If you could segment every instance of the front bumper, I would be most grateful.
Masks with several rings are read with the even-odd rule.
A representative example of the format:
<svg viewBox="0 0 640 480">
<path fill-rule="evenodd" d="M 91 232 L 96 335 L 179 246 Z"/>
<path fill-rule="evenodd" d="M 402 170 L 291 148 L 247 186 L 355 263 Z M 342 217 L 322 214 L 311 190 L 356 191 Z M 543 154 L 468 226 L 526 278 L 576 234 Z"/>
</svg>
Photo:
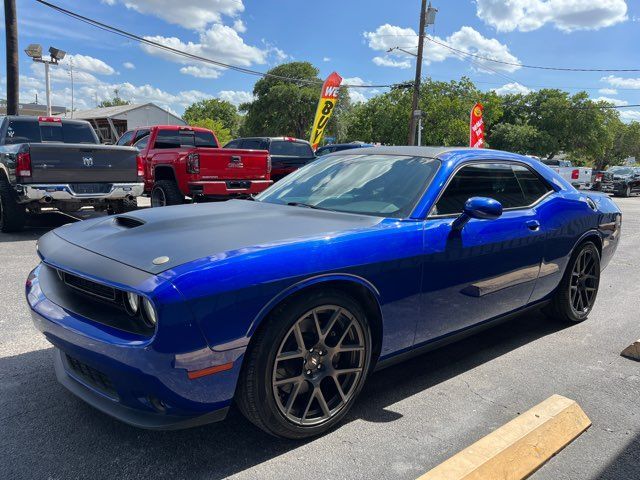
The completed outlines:
<svg viewBox="0 0 640 480">
<path fill-rule="evenodd" d="M 65 309 L 48 298 L 47 275 L 41 275 L 44 265 L 39 265 L 30 275 L 25 289 L 34 324 L 55 348 L 55 369 L 59 382 L 87 403 L 125 423 L 148 429 L 175 429 L 186 428 L 223 419 L 232 400 L 240 368 L 240 361 L 235 361 L 232 369 L 195 379 L 189 379 L 188 372 L 216 364 L 221 360 L 208 346 L 197 326 L 185 321 L 185 312 L 180 302 L 181 296 L 173 287 L 166 287 L 176 293 L 165 293 L 165 298 L 172 306 L 159 309 L 160 322 L 167 316 L 165 332 L 159 327 L 154 336 L 146 337 L 127 332 L 96 322 Z M 144 284 L 139 284 L 140 292 L 145 290 Z M 78 248 L 68 244 L 71 251 Z"/>
<path fill-rule="evenodd" d="M 600 191 L 607 193 L 621 194 L 626 192 L 626 186 L 625 184 L 613 183 L 601 183 L 600 186 Z"/>
<path fill-rule="evenodd" d="M 39 201 L 46 198 L 51 200 L 62 201 L 72 201 L 77 202 L 99 200 L 120 200 L 130 196 L 135 197 L 142 195 L 144 188 L 144 183 L 135 183 L 116 183 L 110 184 L 108 191 L 101 193 L 79 193 L 75 191 L 73 185 L 69 184 L 20 184 L 15 187 L 21 202 Z"/>
</svg>

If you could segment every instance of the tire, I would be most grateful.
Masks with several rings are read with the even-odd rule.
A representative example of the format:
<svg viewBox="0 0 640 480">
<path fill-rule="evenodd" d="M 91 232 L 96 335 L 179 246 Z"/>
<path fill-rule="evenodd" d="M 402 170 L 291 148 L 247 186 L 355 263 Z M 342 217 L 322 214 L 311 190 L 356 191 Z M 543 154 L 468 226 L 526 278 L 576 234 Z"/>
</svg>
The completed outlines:
<svg viewBox="0 0 640 480">
<path fill-rule="evenodd" d="M 129 212 L 137 210 L 137 201 L 135 198 L 130 200 L 128 199 L 118 200 L 109 204 L 107 211 L 108 215 L 120 214 Z"/>
<path fill-rule="evenodd" d="M 622 196 L 626 198 L 630 197 L 631 195 L 631 189 L 629 185 L 627 185 L 624 192 Z"/>
<path fill-rule="evenodd" d="M 586 320 L 595 302 L 599 286 L 600 274 L 600 254 L 595 244 L 589 241 L 579 246 L 572 255 L 562 280 L 552 298 L 551 303 L 546 310 L 552 318 L 563 322 L 578 323 Z"/>
<path fill-rule="evenodd" d="M 254 424 L 271 435 L 291 439 L 301 439 L 322 434 L 336 426 L 351 408 L 363 386 L 370 368 L 372 348 L 371 333 L 363 308 L 351 297 L 338 290 L 317 290 L 312 293 L 298 296 L 275 309 L 256 332 L 245 357 L 236 395 L 236 401 L 242 413 Z M 300 327 L 299 336 L 296 331 L 296 326 Z M 300 339 L 305 347 L 300 349 Z M 316 325 L 320 326 L 319 334 Z"/>
<path fill-rule="evenodd" d="M 174 181 L 168 180 L 160 180 L 155 183 L 151 192 L 151 207 L 158 207 L 183 204 L 185 200 L 184 196 Z"/>
<path fill-rule="evenodd" d="M 21 231 L 24 227 L 27 218 L 27 214 L 24 206 L 17 203 L 16 194 L 7 180 L 4 176 L 0 174 L 0 231 L 6 233 Z"/>
</svg>

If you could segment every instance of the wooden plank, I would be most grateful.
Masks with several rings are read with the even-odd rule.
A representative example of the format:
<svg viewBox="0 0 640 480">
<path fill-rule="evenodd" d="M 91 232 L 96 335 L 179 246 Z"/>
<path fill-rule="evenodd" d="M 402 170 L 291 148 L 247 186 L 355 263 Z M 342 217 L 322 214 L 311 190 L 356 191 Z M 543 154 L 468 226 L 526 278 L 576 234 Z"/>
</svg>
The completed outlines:
<svg viewBox="0 0 640 480">
<path fill-rule="evenodd" d="M 576 402 L 560 395 L 553 395 L 546 400 L 509 422 L 460 452 L 420 477 L 419 480 L 518 480 L 528 477 L 590 426 L 591 422 Z"/>
</svg>

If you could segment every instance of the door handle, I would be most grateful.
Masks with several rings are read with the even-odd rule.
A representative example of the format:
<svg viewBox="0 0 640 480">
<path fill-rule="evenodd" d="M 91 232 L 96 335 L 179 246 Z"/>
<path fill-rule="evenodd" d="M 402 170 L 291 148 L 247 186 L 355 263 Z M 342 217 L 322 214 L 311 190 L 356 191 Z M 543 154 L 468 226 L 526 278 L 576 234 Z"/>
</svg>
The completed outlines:
<svg viewBox="0 0 640 480">
<path fill-rule="evenodd" d="M 535 220 L 530 220 L 526 222 L 526 224 L 527 228 L 532 231 L 537 231 L 540 229 L 540 225 L 539 221 Z"/>
</svg>

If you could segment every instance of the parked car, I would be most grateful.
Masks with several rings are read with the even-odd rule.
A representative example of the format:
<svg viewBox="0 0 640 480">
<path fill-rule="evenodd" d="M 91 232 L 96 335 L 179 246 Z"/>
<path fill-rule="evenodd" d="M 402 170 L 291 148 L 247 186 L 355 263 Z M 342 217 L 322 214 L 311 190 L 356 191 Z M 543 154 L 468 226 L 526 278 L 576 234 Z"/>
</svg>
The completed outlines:
<svg viewBox="0 0 640 480">
<path fill-rule="evenodd" d="M 239 197 L 244 197 L 261 192 L 273 183 L 270 179 L 271 162 L 269 154 L 265 149 L 248 150 L 219 148 L 219 144 L 214 132 L 204 128 L 167 125 L 161 125 L 128 131 L 117 141 L 119 145 L 132 145 L 139 150 L 139 156 L 144 167 L 145 190 L 151 197 L 151 207 L 182 204 L 187 196 L 196 200 L 222 200 Z"/>
<path fill-rule="evenodd" d="M 640 167 L 613 166 L 603 172 L 600 184 L 600 191 L 607 193 L 612 193 L 617 196 L 629 197 L 631 194 L 640 192 Z"/>
<path fill-rule="evenodd" d="M 275 183 L 297 169 L 315 160 L 316 157 L 309 142 L 291 137 L 251 137 L 249 138 L 239 138 L 231 141 L 224 146 L 224 148 L 232 148 L 253 149 L 268 150 L 271 156 L 272 165 L 271 178 Z"/>
<path fill-rule="evenodd" d="M 360 148 L 372 147 L 374 145 L 361 142 L 350 142 L 352 143 L 336 144 L 332 144 L 321 147 L 316 150 L 316 156 L 320 157 L 329 153 L 353 149 Z"/>
<path fill-rule="evenodd" d="M 552 317 L 569 323 L 585 321 L 595 302 L 601 273 L 619 245 L 622 215 L 612 199 L 599 193 L 578 192 L 553 170 L 524 156 L 491 150 L 424 147 L 379 147 L 329 154 L 280 181 L 251 201 L 244 200 L 143 210 L 111 219 L 92 219 L 46 233 L 37 244 L 42 261 L 28 277 L 26 291 L 35 324 L 55 346 L 55 369 L 60 382 L 87 403 L 127 423 L 144 428 L 183 428 L 223 419 L 233 401 L 255 425 L 274 435 L 297 439 L 325 433 L 348 414 L 371 371 L 433 348 L 517 313 L 544 306 Z"/>
<path fill-rule="evenodd" d="M 541 159 L 541 162 L 548 166 L 558 173 L 567 181 L 576 188 L 590 188 L 592 180 L 592 169 L 587 167 L 574 166 L 571 161 L 566 160 L 548 159 Z"/>
<path fill-rule="evenodd" d="M 0 231 L 11 232 L 22 229 L 29 215 L 37 214 L 46 207 L 69 213 L 75 212 L 86 206 L 116 214 L 136 208 L 135 198 L 143 192 L 142 171 L 136 160 L 136 150 L 131 148 L 100 145 L 97 135 L 88 122 L 50 117 L 18 116 L 0 116 Z"/>
</svg>

